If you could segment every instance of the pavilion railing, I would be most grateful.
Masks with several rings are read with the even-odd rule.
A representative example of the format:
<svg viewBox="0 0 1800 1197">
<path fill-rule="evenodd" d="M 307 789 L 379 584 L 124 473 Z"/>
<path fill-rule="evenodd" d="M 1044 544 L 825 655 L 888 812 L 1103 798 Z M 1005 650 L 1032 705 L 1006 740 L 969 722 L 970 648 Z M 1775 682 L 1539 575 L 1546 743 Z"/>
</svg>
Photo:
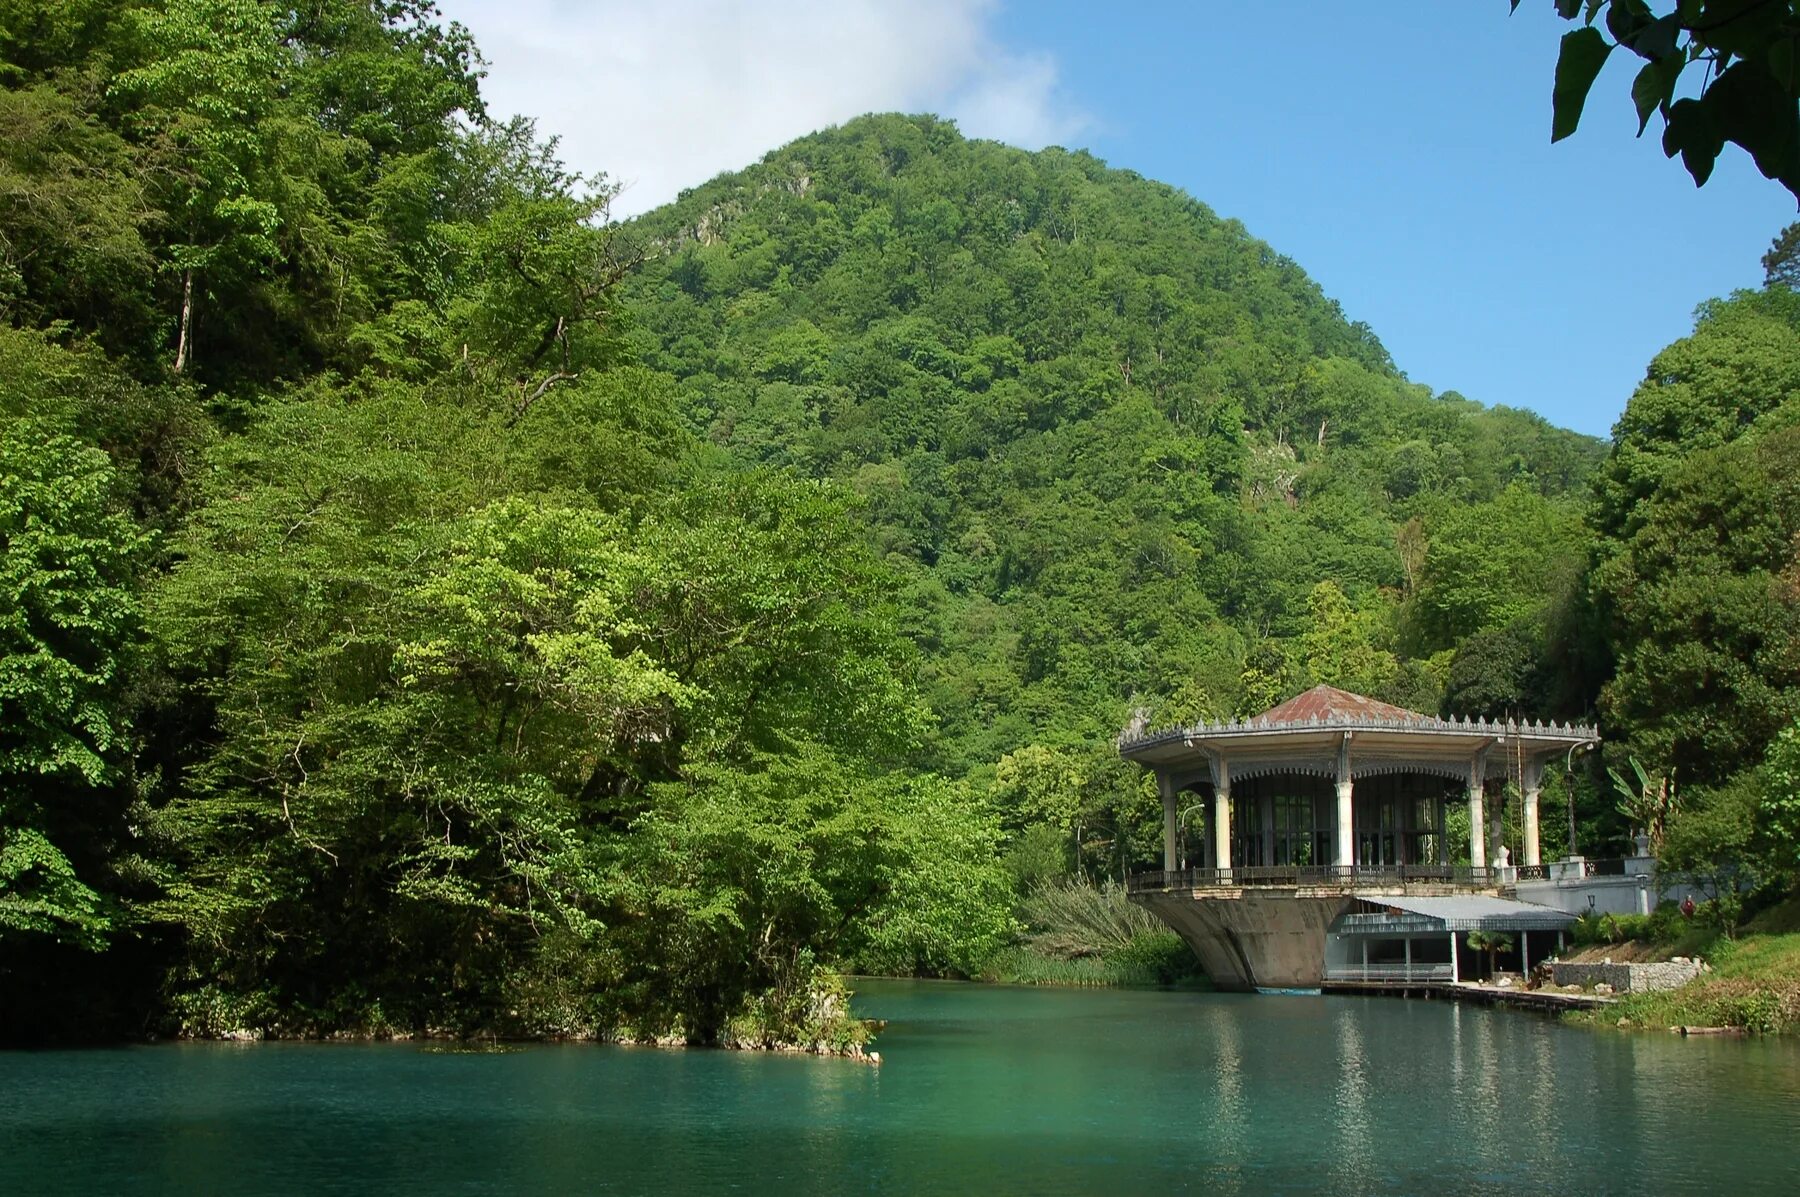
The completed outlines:
<svg viewBox="0 0 1800 1197">
<path fill-rule="evenodd" d="M 1454 980 L 1453 965 L 1446 963 L 1385 963 L 1328 967 L 1324 974 L 1324 981 L 1336 983 L 1367 983 L 1388 984 L 1400 982 L 1449 982 Z"/>
<path fill-rule="evenodd" d="M 1540 865 L 1521 865 L 1515 867 L 1515 873 L 1518 880 L 1547 880 L 1550 876 L 1550 865 L 1538 864 Z"/>
<path fill-rule="evenodd" d="M 1501 870 L 1466 866 L 1412 865 L 1396 866 L 1308 866 L 1239 866 L 1228 869 L 1204 868 L 1139 873 L 1127 878 L 1128 893 L 1183 889 L 1316 886 L 1386 887 L 1413 882 L 1482 887 L 1500 884 Z"/>
</svg>

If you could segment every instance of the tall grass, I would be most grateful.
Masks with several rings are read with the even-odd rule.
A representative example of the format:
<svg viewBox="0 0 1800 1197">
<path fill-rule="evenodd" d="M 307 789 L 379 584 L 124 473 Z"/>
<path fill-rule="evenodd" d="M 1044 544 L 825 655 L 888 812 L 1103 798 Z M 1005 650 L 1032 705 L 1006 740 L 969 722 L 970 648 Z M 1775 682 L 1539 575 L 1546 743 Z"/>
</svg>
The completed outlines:
<svg viewBox="0 0 1800 1197">
<path fill-rule="evenodd" d="M 1167 931 L 1160 922 L 1128 900 L 1122 886 L 1109 882 L 1099 888 L 1083 880 L 1046 883 L 1037 887 L 1020 905 L 1019 914 L 1027 929 L 1026 942 L 1041 955 L 1068 960 L 1103 955 L 1121 948 L 1138 936 Z"/>
<path fill-rule="evenodd" d="M 1019 904 L 1018 915 L 1027 928 L 1022 943 L 998 951 L 981 970 L 982 979 L 1009 983 L 1087 987 L 1125 987 L 1199 983 L 1198 962 L 1184 941 L 1143 910 L 1129 902 L 1122 888 L 1111 883 L 1098 887 L 1081 880 L 1040 884 Z"/>
</svg>

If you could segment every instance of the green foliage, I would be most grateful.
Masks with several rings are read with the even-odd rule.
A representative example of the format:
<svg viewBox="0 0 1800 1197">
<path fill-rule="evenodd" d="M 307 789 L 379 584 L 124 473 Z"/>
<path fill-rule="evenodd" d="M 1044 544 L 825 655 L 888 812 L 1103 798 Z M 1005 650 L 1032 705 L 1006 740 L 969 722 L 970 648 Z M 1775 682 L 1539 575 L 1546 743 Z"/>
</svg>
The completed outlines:
<svg viewBox="0 0 1800 1197">
<path fill-rule="evenodd" d="M 36 932 L 98 948 L 112 923 L 89 870 L 78 870 L 68 855 L 89 846 L 73 842 L 93 833 L 127 751 L 127 728 L 120 701 L 136 629 L 137 603 L 132 570 L 147 540 L 120 507 L 116 474 L 106 454 L 28 420 L 6 419 L 0 426 L 0 640 L 0 937 Z"/>
<path fill-rule="evenodd" d="M 1790 463 L 1800 455 L 1800 376 L 1791 368 L 1800 316 L 1785 288 L 1711 306 L 1693 336 L 1660 354 L 1623 415 L 1591 518 L 1599 537 L 1592 581 L 1618 666 L 1601 705 L 1614 726 L 1627 728 L 1640 756 L 1666 762 L 1692 784 L 1714 783 L 1757 764 L 1776 731 L 1794 721 L 1800 686 L 1800 592 L 1793 583 L 1795 537 L 1800 534 L 1800 495 Z"/>
<path fill-rule="evenodd" d="M 1617 808 L 1635 832 L 1649 837 L 1652 854 L 1659 854 L 1669 823 L 1680 811 L 1680 794 L 1676 787 L 1673 772 L 1652 775 L 1634 756 L 1628 761 L 1635 777 L 1630 782 L 1615 769 L 1608 769 L 1608 775 L 1613 784 Z"/>
<path fill-rule="evenodd" d="M 1080 154 L 967 141 L 933 118 L 873 117 L 800 141 L 625 227 L 606 223 L 607 184 L 569 176 L 526 121 L 487 118 L 470 37 L 422 0 L 18 2 L 0 8 L 0 383 L 6 718 L 0 737 L 0 1024 L 79 1019 L 71 993 L 188 1033 L 464 1030 L 851 1046 L 861 1033 L 823 969 L 974 975 L 1011 953 L 1018 896 L 1067 879 L 1118 878 L 1160 856 L 1161 804 L 1111 744 L 1128 711 L 1164 720 L 1249 714 L 1319 680 L 1434 709 L 1460 649 L 1504 626 L 1540 665 L 1516 705 L 1569 715 L 1592 695 L 1541 680 L 1582 628 L 1560 570 L 1585 547 L 1568 513 L 1601 448 L 1531 416 L 1416 387 L 1296 266 L 1190 198 Z M 1090 887 L 1093 977 L 1153 984 L 1192 969 L 1192 955 L 1113 890 Z M 1680 465 L 1653 412 L 1613 470 L 1621 521 Z M 1779 371 L 1790 323 L 1781 308 L 1716 312 L 1723 356 Z M 1705 377 L 1715 445 L 1730 448 L 1729 379 Z M 1040 936 L 1075 935 L 1076 915 L 1026 911 Z M 1751 498 L 1784 512 L 1774 468 Z"/>
<path fill-rule="evenodd" d="M 1021 916 L 1027 928 L 1027 942 L 1040 954 L 1071 959 L 1089 955 L 1105 955 L 1123 947 L 1135 938 L 1161 929 L 1161 924 L 1143 909 L 1129 902 L 1122 887 L 1110 883 L 1097 886 L 1083 880 L 1073 882 L 1045 884 L 1029 894 L 1021 904 Z"/>
<path fill-rule="evenodd" d="M 881 115 L 805 138 L 632 223 L 623 233 L 648 255 L 624 293 L 647 314 L 629 333 L 645 360 L 677 377 L 689 426 L 743 465 L 776 465 L 837 482 L 861 494 L 874 541 L 903 580 L 903 630 L 921 647 L 920 682 L 938 723 L 917 762 L 986 783 L 1010 831 L 1042 823 L 1068 836 L 1075 870 L 1111 877 L 1157 859 L 1156 800 L 1107 748 L 1129 711 L 1142 706 L 1156 723 L 1254 713 L 1319 680 L 1436 710 L 1449 652 L 1460 639 L 1568 591 L 1586 536 L 1569 501 L 1597 459 L 1597 446 L 1521 412 L 1488 409 L 1405 382 L 1366 328 L 1350 323 L 1295 266 L 1188 197 L 1080 154 L 967 141 L 941 120 Z M 1408 630 L 1430 540 L 1434 600 L 1458 613 L 1427 645 Z M 1556 694 L 1567 716 L 1592 696 Z"/>
<path fill-rule="evenodd" d="M 1604 1013 L 1607 1024 L 1624 1015 L 1633 1026 L 1656 1028 L 1688 1026 L 1737 1027 L 1761 1033 L 1791 1033 L 1800 1027 L 1800 933 L 1764 933 L 1745 936 L 1735 942 L 1718 942 L 1706 954 L 1711 971 L 1675 990 L 1628 994 Z"/>
<path fill-rule="evenodd" d="M 1756 809 L 1755 826 L 1760 846 L 1767 855 L 1769 868 L 1778 877 L 1800 882 L 1800 719 L 1778 734 L 1770 747 L 1759 777 L 1761 797 Z"/>
<path fill-rule="evenodd" d="M 1505 629 L 1545 612 L 1548 602 L 1571 589 L 1584 560 L 1585 540 L 1577 507 L 1566 501 L 1554 501 L 1516 482 L 1490 502 L 1452 507 L 1427 524 L 1429 540 L 1412 615 L 1420 637 L 1433 648 L 1449 647 L 1483 631 Z"/>
<path fill-rule="evenodd" d="M 1556 0 L 1556 12 L 1567 21 L 1582 15 L 1585 25 L 1563 36 L 1553 91 L 1552 142 L 1569 136 L 1578 125 L 1590 88 L 1613 50 L 1623 47 L 1643 61 L 1630 90 L 1642 133 L 1654 113 L 1664 119 L 1663 149 L 1668 158 L 1679 154 L 1697 186 L 1705 184 L 1727 140 L 1749 151 L 1764 176 L 1780 182 L 1800 198 L 1800 59 L 1796 59 L 1800 20 L 1786 3 L 1757 3 L 1752 0 L 1682 0 L 1660 15 L 1644 0 Z M 1697 63 L 1701 77 L 1697 96 L 1676 98 L 1683 71 Z"/>
</svg>

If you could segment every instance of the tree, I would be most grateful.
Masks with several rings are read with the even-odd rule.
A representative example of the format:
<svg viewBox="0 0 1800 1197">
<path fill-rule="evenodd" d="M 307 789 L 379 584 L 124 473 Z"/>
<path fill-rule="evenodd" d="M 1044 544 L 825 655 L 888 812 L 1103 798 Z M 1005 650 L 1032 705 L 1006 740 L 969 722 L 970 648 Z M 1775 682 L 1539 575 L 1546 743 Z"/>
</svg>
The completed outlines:
<svg viewBox="0 0 1800 1197">
<path fill-rule="evenodd" d="M 1697 185 L 1705 184 L 1727 140 L 1750 152 L 1763 176 L 1778 181 L 1800 199 L 1800 15 L 1786 0 L 1682 0 L 1660 16 L 1645 0 L 1555 0 L 1556 11 L 1566 20 L 1583 19 L 1583 27 L 1564 35 L 1554 76 L 1552 142 L 1574 133 L 1595 78 L 1613 51 L 1622 46 L 1643 61 L 1630 90 L 1643 133 L 1652 114 L 1660 113 L 1664 122 L 1662 144 L 1666 157 L 1679 155 Z M 1675 98 L 1684 70 L 1696 64 L 1702 77 L 1697 97 Z"/>
<path fill-rule="evenodd" d="M 1800 222 L 1794 222 L 1784 227 L 1772 241 L 1770 249 L 1764 255 L 1761 261 L 1765 271 L 1765 287 L 1783 286 L 1792 289 L 1800 285 Z"/>
<path fill-rule="evenodd" d="M 1608 769 L 1608 775 L 1613 784 L 1618 811 L 1636 833 L 1648 837 L 1651 855 L 1659 855 L 1670 823 L 1680 813 L 1681 795 L 1677 788 L 1673 770 L 1652 775 L 1634 756 L 1628 762 L 1635 778 L 1629 782 L 1615 769 Z"/>
<path fill-rule="evenodd" d="M 1487 974 L 1490 979 L 1497 974 L 1497 957 L 1500 952 L 1511 950 L 1514 945 L 1513 936 L 1498 932 L 1477 930 L 1467 933 L 1467 943 L 1470 949 L 1476 951 L 1485 951 L 1488 956 L 1488 967 Z"/>
<path fill-rule="evenodd" d="M 0 944 L 16 934 L 49 936 L 90 947 L 102 946 L 113 916 L 98 889 L 94 856 L 110 829 L 107 814 L 117 812 L 115 786 L 128 749 L 121 696 L 137 623 L 134 567 L 146 540 L 117 504 L 117 477 L 106 454 L 29 422 L 8 418 L 0 428 L 0 839 Z"/>
</svg>

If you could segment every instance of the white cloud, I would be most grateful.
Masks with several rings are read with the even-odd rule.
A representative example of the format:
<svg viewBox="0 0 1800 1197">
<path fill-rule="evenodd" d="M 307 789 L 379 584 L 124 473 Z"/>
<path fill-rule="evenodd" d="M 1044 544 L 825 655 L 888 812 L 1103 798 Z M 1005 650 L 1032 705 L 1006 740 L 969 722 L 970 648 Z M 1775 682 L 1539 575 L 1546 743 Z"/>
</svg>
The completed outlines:
<svg viewBox="0 0 1800 1197">
<path fill-rule="evenodd" d="M 570 167 L 588 174 L 603 172 L 626 188 L 613 209 L 618 216 L 640 213 L 725 170 L 741 167 L 798 136 L 870 111 L 932 111 L 956 119 L 965 133 L 1031 147 L 1069 141 L 1090 127 L 1090 121 L 1060 93 L 1054 57 L 1000 46 L 991 29 L 995 0 L 731 0 L 438 0 L 447 17 L 469 25 L 490 64 L 484 91 L 496 115 L 524 114 L 538 119 L 540 133 L 560 135 L 562 156 Z"/>
</svg>

